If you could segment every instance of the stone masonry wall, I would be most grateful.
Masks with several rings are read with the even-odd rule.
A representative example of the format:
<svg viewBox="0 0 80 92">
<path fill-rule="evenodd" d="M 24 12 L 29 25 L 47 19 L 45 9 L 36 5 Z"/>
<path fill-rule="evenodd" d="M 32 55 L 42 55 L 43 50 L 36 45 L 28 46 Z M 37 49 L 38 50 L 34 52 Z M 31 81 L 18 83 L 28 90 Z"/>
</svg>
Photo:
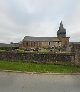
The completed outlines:
<svg viewBox="0 0 80 92">
<path fill-rule="evenodd" d="M 27 62 L 27 61 L 38 62 L 45 62 L 43 63 L 52 62 L 74 62 L 75 56 L 73 53 L 21 53 L 7 52 L 0 52 L 0 60 L 8 60 L 19 61 L 19 60 Z"/>
</svg>

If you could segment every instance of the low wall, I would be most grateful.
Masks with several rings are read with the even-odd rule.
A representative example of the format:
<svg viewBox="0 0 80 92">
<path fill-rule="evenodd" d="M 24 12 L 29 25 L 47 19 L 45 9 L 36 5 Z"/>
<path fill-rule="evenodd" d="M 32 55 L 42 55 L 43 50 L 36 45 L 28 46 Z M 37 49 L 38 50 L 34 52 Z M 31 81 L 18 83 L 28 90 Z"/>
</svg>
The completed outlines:
<svg viewBox="0 0 80 92">
<path fill-rule="evenodd" d="M 72 53 L 21 53 L 7 52 L 0 52 L 0 60 L 9 60 L 18 61 L 19 60 L 24 61 L 28 62 L 26 61 L 39 62 L 45 62 L 43 63 L 50 62 L 74 62 L 75 58 L 75 55 Z"/>
<path fill-rule="evenodd" d="M 80 65 L 80 51 L 78 50 L 76 50 L 75 53 L 75 63 L 76 65 Z"/>
</svg>

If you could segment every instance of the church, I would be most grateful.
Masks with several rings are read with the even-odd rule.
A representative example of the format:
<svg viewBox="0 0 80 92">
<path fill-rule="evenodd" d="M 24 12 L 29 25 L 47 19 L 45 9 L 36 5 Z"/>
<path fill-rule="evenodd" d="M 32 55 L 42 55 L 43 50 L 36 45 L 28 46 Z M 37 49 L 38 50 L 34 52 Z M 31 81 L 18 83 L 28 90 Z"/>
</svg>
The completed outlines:
<svg viewBox="0 0 80 92">
<path fill-rule="evenodd" d="M 25 36 L 21 43 L 20 47 L 23 48 L 48 48 L 59 47 L 63 47 L 67 48 L 69 45 L 69 37 L 66 37 L 66 30 L 63 26 L 63 24 L 61 20 L 59 30 L 57 32 L 57 37 L 35 37 L 29 36 Z"/>
</svg>

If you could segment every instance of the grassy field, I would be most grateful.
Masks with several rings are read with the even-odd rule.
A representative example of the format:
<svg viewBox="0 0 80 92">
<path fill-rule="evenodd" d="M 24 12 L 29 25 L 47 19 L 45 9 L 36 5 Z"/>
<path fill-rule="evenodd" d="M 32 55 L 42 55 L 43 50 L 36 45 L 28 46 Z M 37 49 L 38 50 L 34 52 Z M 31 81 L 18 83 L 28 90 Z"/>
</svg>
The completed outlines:
<svg viewBox="0 0 80 92">
<path fill-rule="evenodd" d="M 0 70 L 12 70 L 26 72 L 31 72 L 44 73 L 80 73 L 80 67 L 74 66 L 68 66 L 70 65 L 66 66 L 68 65 L 65 66 L 61 65 L 57 65 L 45 64 L 41 64 L 29 63 L 15 62 L 1 61 L 0 62 Z"/>
</svg>

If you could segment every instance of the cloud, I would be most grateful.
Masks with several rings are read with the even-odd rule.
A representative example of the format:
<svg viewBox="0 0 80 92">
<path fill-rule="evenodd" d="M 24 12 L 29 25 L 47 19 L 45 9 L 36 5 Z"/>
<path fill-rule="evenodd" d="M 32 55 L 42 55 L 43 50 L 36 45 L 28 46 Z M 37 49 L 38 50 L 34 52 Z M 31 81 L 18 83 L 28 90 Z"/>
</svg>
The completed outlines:
<svg viewBox="0 0 80 92">
<path fill-rule="evenodd" d="M 14 41 L 14 42 L 18 42 L 22 40 L 24 36 L 28 35 L 35 36 L 56 36 L 56 32 L 57 32 L 59 26 L 59 22 L 62 20 L 63 20 L 64 26 L 67 30 L 67 36 L 69 36 L 71 37 L 71 41 L 80 40 L 78 33 L 79 34 L 80 27 L 79 29 L 80 20 L 79 15 L 80 17 L 80 1 L 78 0 L 60 0 L 62 1 L 56 0 L 24 0 L 1 0 L 0 3 L 0 42 L 4 42 L 8 43 Z M 77 35 L 74 35 L 75 34 Z"/>
</svg>

